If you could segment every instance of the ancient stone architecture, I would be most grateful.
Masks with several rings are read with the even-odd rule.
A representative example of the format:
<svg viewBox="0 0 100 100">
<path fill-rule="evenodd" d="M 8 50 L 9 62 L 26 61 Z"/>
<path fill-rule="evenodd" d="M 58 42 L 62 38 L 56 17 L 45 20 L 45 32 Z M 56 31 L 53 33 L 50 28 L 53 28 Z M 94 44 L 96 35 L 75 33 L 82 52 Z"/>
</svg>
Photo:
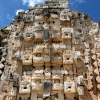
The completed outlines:
<svg viewBox="0 0 100 100">
<path fill-rule="evenodd" d="M 52 0 L 46 2 L 43 4 L 38 4 L 24 12 L 19 12 L 14 21 L 8 26 L 4 28 L 0 29 L 0 100 L 100 100 L 100 24 L 93 22 L 87 14 L 78 12 L 79 11 L 73 11 L 69 9 L 69 0 Z"/>
</svg>

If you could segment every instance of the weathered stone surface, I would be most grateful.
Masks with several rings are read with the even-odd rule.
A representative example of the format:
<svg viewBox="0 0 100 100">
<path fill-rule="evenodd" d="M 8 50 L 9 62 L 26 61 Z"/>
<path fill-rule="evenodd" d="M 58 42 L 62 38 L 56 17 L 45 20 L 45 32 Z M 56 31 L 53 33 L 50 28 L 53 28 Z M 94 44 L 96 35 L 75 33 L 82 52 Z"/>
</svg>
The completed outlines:
<svg viewBox="0 0 100 100">
<path fill-rule="evenodd" d="M 95 100 L 100 99 L 100 24 L 93 22 L 87 14 L 76 11 L 70 10 L 68 5 L 70 1 L 66 0 L 52 0 L 46 2 L 43 4 L 38 4 L 31 8 L 25 12 L 21 12 L 16 16 L 14 21 L 8 26 L 0 30 L 0 100 Z"/>
</svg>

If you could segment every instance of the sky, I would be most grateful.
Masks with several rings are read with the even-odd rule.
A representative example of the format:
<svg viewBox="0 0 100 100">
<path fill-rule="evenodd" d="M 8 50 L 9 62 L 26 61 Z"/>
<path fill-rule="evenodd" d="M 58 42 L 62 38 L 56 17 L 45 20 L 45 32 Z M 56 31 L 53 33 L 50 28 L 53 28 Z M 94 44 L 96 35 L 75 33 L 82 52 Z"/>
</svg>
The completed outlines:
<svg viewBox="0 0 100 100">
<path fill-rule="evenodd" d="M 8 26 L 13 20 L 16 15 L 17 15 L 19 11 L 24 10 L 24 11 L 28 10 L 29 7 L 32 7 L 36 4 L 43 3 L 48 0 L 0 0 L 0 28 L 2 28 Z M 98 22 L 100 19 L 100 0 L 69 0 L 70 5 L 69 3 L 69 5 L 70 9 L 75 10 L 77 10 L 81 12 L 86 13 L 94 20 L 92 21 Z"/>
</svg>

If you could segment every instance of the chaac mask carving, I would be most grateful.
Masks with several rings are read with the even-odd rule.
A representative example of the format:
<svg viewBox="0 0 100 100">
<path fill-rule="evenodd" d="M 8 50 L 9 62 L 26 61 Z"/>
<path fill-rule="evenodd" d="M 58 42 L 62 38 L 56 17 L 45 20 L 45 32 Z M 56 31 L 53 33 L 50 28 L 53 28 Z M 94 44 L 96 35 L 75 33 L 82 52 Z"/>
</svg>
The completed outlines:
<svg viewBox="0 0 100 100">
<path fill-rule="evenodd" d="M 15 19 L 11 24 L 4 28 L 0 29 L 0 100 L 84 100 L 100 100 L 100 27 L 99 23 L 94 23 L 91 19 L 87 14 L 76 11 L 69 10 L 69 0 L 50 0 L 42 4 L 38 4 L 33 7 L 28 9 L 27 11 L 23 11 L 19 12 Z"/>
</svg>

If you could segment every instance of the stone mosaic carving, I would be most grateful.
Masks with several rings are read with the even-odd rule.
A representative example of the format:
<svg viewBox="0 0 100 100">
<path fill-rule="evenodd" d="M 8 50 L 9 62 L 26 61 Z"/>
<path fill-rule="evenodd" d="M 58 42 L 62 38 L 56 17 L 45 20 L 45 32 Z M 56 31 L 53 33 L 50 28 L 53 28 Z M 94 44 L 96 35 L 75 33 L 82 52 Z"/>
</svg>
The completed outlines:
<svg viewBox="0 0 100 100">
<path fill-rule="evenodd" d="M 87 14 L 76 11 L 69 10 L 69 0 L 50 0 L 52 1 L 47 1 L 43 4 L 38 4 L 33 7 L 28 9 L 28 11 L 24 12 L 25 11 L 19 12 L 17 16 L 15 16 L 15 20 L 8 26 L 4 28 L 0 29 L 0 100 L 100 100 L 100 23 L 94 23 L 91 19 Z"/>
</svg>

